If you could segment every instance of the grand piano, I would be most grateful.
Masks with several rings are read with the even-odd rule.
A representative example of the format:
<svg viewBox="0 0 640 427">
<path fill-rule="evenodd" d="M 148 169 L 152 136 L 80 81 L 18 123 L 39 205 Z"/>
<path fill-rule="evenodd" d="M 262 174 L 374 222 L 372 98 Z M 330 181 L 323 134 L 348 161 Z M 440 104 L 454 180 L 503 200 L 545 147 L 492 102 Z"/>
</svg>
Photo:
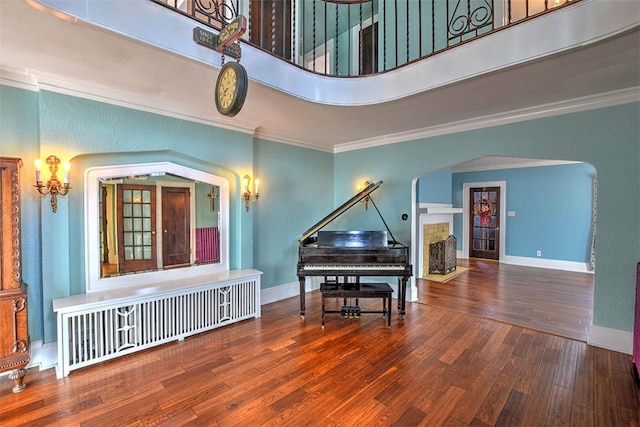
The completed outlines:
<svg viewBox="0 0 640 427">
<path fill-rule="evenodd" d="M 397 242 L 370 196 L 383 182 L 379 182 L 370 184 L 342 205 L 306 231 L 299 240 L 299 256 L 297 270 L 300 287 L 300 314 L 304 319 L 306 306 L 305 299 L 305 279 L 312 276 L 330 278 L 335 281 L 344 283 L 353 282 L 359 285 L 361 277 L 396 276 L 398 281 L 398 312 L 403 317 L 405 312 L 407 280 L 412 276 L 412 268 L 409 262 L 408 247 Z M 386 231 L 319 231 L 340 215 L 365 198 L 372 203 L 385 226 Z M 387 239 L 387 232 L 392 239 Z"/>
</svg>

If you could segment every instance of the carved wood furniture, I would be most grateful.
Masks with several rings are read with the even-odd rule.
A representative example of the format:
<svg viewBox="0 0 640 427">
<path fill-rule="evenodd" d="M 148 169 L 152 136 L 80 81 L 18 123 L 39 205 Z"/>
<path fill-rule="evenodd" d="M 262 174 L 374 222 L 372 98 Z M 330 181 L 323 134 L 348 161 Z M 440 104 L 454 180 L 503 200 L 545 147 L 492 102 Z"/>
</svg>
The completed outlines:
<svg viewBox="0 0 640 427">
<path fill-rule="evenodd" d="M 20 204 L 19 169 L 22 164 L 20 159 L 0 157 L 0 249 L 1 253 L 0 262 L 0 372 L 12 371 L 8 377 L 14 381 L 13 393 L 20 392 L 26 387 L 23 380 L 27 372 L 25 368 L 30 360 L 27 321 L 27 293 L 21 279 L 20 250 Z"/>
</svg>

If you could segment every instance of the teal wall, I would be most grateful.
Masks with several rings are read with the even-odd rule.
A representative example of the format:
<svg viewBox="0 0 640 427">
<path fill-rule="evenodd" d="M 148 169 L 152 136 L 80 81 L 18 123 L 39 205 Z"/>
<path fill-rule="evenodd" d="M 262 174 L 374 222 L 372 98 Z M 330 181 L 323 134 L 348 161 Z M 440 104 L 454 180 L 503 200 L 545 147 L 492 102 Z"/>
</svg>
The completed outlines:
<svg viewBox="0 0 640 427">
<path fill-rule="evenodd" d="M 576 160 L 592 164 L 599 173 L 597 266 L 595 276 L 594 324 L 624 331 L 632 331 L 636 263 L 640 257 L 640 132 L 638 126 L 640 107 L 637 103 L 335 154 L 255 139 L 250 135 L 45 91 L 35 92 L 0 86 L 0 155 L 23 158 L 25 165 L 22 172 L 22 251 L 23 279 L 29 284 L 30 332 L 32 340 L 56 341 L 51 299 L 84 291 L 83 171 L 92 166 L 157 161 L 169 161 L 226 177 L 231 182 L 231 268 L 254 267 L 264 271 L 263 284 L 265 288 L 296 281 L 297 240 L 304 231 L 354 194 L 356 187 L 366 180 L 385 183 L 371 195 L 398 240 L 410 244 L 411 222 L 400 219 L 403 213 L 411 213 L 412 181 L 425 174 L 471 159 L 488 155 Z M 52 154 L 72 162 L 72 192 L 59 200 L 58 213 L 53 214 L 47 201 L 31 188 L 34 172 L 31 159 Z M 337 227 L 380 230 L 382 224 L 374 209 L 363 204 L 339 217 Z M 240 194 L 240 178 L 246 173 L 262 179 L 261 198 L 246 213 Z"/>
<path fill-rule="evenodd" d="M 595 173 L 593 166 L 583 163 L 572 164 L 460 173 L 454 173 L 452 182 L 454 206 L 462 206 L 462 189 L 464 183 L 499 181 L 506 181 L 506 206 L 501 207 L 505 211 L 513 211 L 516 216 L 507 216 L 502 228 L 506 235 L 505 255 L 535 258 L 537 249 L 543 253 L 541 258 L 588 263 L 590 258 L 592 234 L 592 184 Z M 462 237 L 462 218 L 457 214 L 454 219 L 454 234 Z M 457 248 L 461 250 L 463 241 L 459 239 Z"/>
<path fill-rule="evenodd" d="M 417 191 L 417 199 L 418 203 L 452 204 L 456 207 L 460 207 L 462 204 L 454 204 L 452 200 L 452 172 L 451 168 L 446 168 L 421 176 L 416 185 Z"/>
<path fill-rule="evenodd" d="M 21 158 L 23 162 L 23 170 L 21 174 L 21 235 L 22 279 L 28 286 L 28 320 L 31 339 L 40 339 L 43 335 L 42 310 L 43 302 L 42 275 L 40 263 L 41 253 L 39 217 L 40 213 L 40 197 L 33 187 L 32 177 L 35 177 L 35 173 L 27 175 L 24 170 L 35 171 L 31 160 L 39 157 L 39 104 L 40 94 L 36 92 L 17 89 L 0 85 L 0 156 Z"/>
<path fill-rule="evenodd" d="M 593 321 L 595 325 L 632 332 L 635 291 L 635 265 L 640 258 L 640 193 L 638 184 L 640 179 L 640 128 L 637 121 L 640 116 L 640 103 L 624 105 L 452 134 L 336 154 L 334 162 L 335 191 L 337 200 L 347 200 L 350 186 L 338 184 L 354 182 L 366 168 L 386 183 L 375 192 L 375 197 L 391 229 L 398 233 L 398 240 L 410 241 L 410 222 L 401 220 L 401 213 L 411 211 L 411 188 L 413 180 L 427 173 L 468 160 L 489 155 L 582 161 L 593 165 L 598 173 L 598 230 Z"/>
<path fill-rule="evenodd" d="M 249 207 L 254 213 L 254 267 L 263 272 L 262 283 L 263 288 L 297 281 L 298 240 L 304 232 L 333 209 L 332 154 L 263 140 L 256 140 L 254 153 L 256 174 L 264 183 L 261 187 L 261 198 Z"/>
<path fill-rule="evenodd" d="M 23 279 L 29 286 L 29 324 L 31 340 L 56 341 L 55 320 L 51 300 L 85 291 L 84 246 L 84 208 L 83 175 L 86 168 L 98 166 L 167 161 L 227 178 L 230 183 L 230 268 L 253 267 L 258 264 L 272 265 L 264 256 L 254 261 L 253 239 L 254 207 L 261 206 L 266 210 L 270 203 L 269 197 L 264 197 L 246 213 L 240 193 L 240 180 L 245 174 L 260 177 L 254 169 L 254 136 L 200 124 L 46 91 L 36 92 L 0 86 L 1 127 L 0 156 L 21 157 L 24 163 L 22 174 L 22 253 Z M 34 172 L 32 159 L 45 157 L 53 153 L 63 160 L 71 159 L 71 191 L 68 196 L 58 198 L 58 211 L 54 215 L 49 204 L 49 198 L 41 198 L 32 187 Z M 286 159 L 288 149 L 309 164 L 303 169 L 317 177 L 314 167 L 331 177 L 330 155 L 312 150 L 279 144 L 278 160 Z M 314 207 L 315 193 L 304 190 L 297 194 L 293 190 L 287 193 L 293 201 L 284 200 L 287 207 L 295 201 Z M 263 195 L 270 192 L 269 171 L 285 171 L 283 162 L 274 166 L 267 156 Z M 330 204 L 332 184 L 330 178 L 325 185 L 316 186 L 320 193 L 319 199 Z M 269 270 L 263 280 L 264 287 L 276 285 L 268 279 L 279 276 Z M 291 176 L 299 180 L 300 164 L 294 164 Z M 281 246 L 277 240 L 270 253 L 275 257 Z M 281 208 L 277 208 L 276 217 L 283 217 Z M 295 262 L 290 275 L 295 281 Z"/>
</svg>

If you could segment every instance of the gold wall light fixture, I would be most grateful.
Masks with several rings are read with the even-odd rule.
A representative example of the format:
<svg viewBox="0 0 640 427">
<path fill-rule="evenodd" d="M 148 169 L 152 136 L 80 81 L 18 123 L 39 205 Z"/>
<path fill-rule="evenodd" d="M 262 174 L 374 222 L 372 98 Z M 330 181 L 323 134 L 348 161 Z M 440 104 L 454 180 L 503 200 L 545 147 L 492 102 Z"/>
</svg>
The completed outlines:
<svg viewBox="0 0 640 427">
<path fill-rule="evenodd" d="M 260 186 L 260 180 L 255 178 L 254 183 L 254 191 L 252 192 L 250 187 L 251 179 L 248 175 L 245 175 L 243 179 L 243 196 L 245 204 L 245 208 L 248 213 L 249 207 L 249 202 L 251 201 L 256 202 L 260 196 L 259 194 Z"/>
<path fill-rule="evenodd" d="M 370 184 L 371 186 L 371 182 L 367 180 L 363 183 L 359 185 L 358 186 L 358 191 L 360 192 L 367 188 Z M 367 196 L 362 199 L 361 202 L 363 202 L 365 205 L 365 210 L 368 210 L 368 204 L 370 200 L 370 196 L 367 195 Z"/>
<path fill-rule="evenodd" d="M 42 160 L 37 159 L 33 162 L 36 170 L 36 185 L 34 186 L 42 196 L 51 195 L 51 206 L 54 213 L 57 211 L 57 196 L 60 195 L 62 196 L 67 195 L 70 189 L 69 177 L 70 163 L 66 162 L 63 163 L 64 175 L 64 181 L 62 182 L 58 179 L 57 174 L 61 160 L 52 154 L 44 161 L 47 163 L 50 173 L 50 177 L 45 184 L 42 180 L 41 174 Z"/>
</svg>

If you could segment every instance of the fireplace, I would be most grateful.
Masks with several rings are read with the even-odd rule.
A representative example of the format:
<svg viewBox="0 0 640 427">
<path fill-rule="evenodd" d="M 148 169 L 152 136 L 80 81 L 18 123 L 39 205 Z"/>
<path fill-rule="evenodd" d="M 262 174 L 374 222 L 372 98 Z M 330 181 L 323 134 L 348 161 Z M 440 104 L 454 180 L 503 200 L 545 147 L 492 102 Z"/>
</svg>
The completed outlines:
<svg viewBox="0 0 640 427">
<path fill-rule="evenodd" d="M 419 208 L 420 208 L 418 232 L 416 238 L 418 242 L 418 274 L 420 278 L 429 275 L 430 255 L 429 245 L 447 239 L 448 236 L 454 234 L 453 230 L 454 214 L 462 213 L 462 208 L 454 208 L 449 204 L 420 203 Z"/>
<path fill-rule="evenodd" d="M 450 235 L 445 239 L 429 244 L 429 274 L 440 274 L 445 275 L 455 271 L 457 266 L 456 261 L 456 236 Z"/>
</svg>

